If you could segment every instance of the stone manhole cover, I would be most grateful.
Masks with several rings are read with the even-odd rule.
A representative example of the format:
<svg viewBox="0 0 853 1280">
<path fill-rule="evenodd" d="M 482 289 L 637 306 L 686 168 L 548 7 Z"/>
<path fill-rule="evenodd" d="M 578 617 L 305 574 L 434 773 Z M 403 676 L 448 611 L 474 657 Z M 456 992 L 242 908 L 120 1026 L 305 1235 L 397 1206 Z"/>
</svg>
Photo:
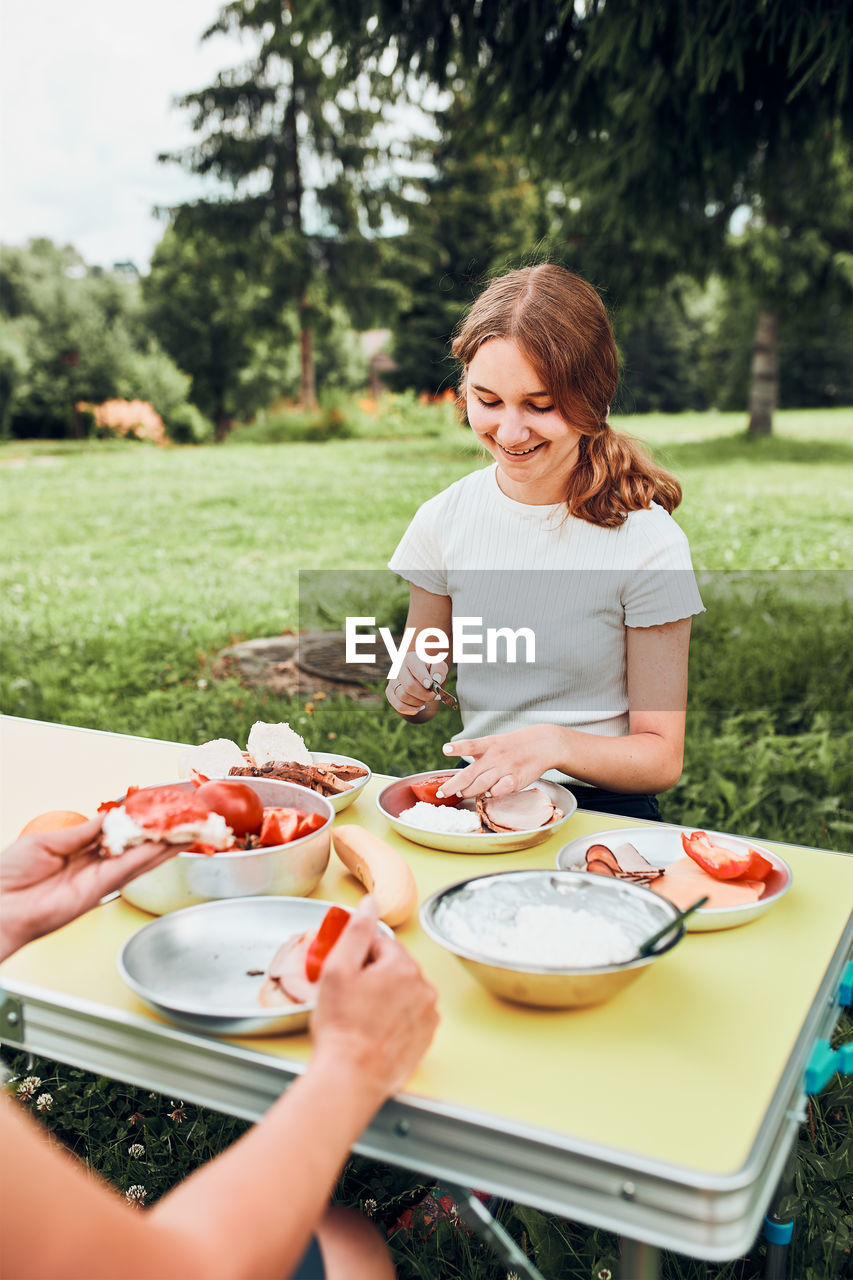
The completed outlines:
<svg viewBox="0 0 853 1280">
<path fill-rule="evenodd" d="M 296 665 L 304 672 L 324 679 L 343 683 L 374 684 L 385 681 L 389 662 L 383 645 L 379 641 L 376 649 L 377 661 L 373 663 L 347 663 L 346 658 L 345 632 L 325 632 L 300 636 L 296 657 Z M 399 644 L 399 639 L 395 639 L 395 644 Z"/>
</svg>

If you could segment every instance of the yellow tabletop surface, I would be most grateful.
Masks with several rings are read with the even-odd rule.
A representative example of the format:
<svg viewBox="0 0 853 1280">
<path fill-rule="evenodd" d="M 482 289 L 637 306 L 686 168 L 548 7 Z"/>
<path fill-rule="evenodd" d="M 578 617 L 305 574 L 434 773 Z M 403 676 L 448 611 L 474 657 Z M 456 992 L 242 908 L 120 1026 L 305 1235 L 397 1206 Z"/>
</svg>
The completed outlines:
<svg viewBox="0 0 853 1280">
<path fill-rule="evenodd" d="M 766 842 L 790 863 L 794 886 L 765 916 L 737 929 L 690 935 L 607 1004 L 579 1011 L 540 1011 L 511 1005 L 488 994 L 453 958 L 425 936 L 415 917 L 396 932 L 439 989 L 442 1020 L 436 1039 L 405 1092 L 489 1118 L 497 1128 L 531 1127 L 577 1143 L 591 1143 L 710 1176 L 728 1176 L 743 1168 L 807 1014 L 846 927 L 853 900 L 853 857 Z M 180 746 L 0 716 L 0 839 L 6 844 L 29 818 L 46 809 L 69 808 L 92 814 L 100 801 L 120 795 L 129 784 L 148 785 L 177 778 Z M 0 978 L 44 988 L 58 999 L 76 997 L 161 1022 L 121 981 L 114 960 L 125 940 L 152 917 L 115 899 L 61 930 L 22 949 L 0 969 Z M 401 850 L 415 874 L 421 902 L 438 888 L 474 875 L 518 868 L 553 867 L 558 849 L 575 837 L 633 822 L 580 811 L 552 838 L 530 850 L 493 856 L 450 854 L 412 844 L 393 832 L 374 804 L 385 779 L 375 778 L 337 821 L 361 823 Z M 308 1034 L 234 1041 L 258 1052 L 301 1062 L 311 1054 Z M 352 904 L 360 898 L 361 889 L 334 856 L 314 896 Z"/>
</svg>

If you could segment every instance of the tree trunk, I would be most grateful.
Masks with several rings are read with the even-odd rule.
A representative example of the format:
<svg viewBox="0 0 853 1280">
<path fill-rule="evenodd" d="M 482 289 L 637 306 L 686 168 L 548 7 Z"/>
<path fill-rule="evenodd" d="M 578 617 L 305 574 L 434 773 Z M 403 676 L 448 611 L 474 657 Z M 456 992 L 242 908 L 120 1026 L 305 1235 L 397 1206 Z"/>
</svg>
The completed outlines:
<svg viewBox="0 0 853 1280">
<path fill-rule="evenodd" d="M 778 397 L 778 339 L 779 311 L 760 309 L 758 315 L 750 376 L 749 409 L 750 414 L 747 434 L 751 436 L 765 436 L 772 434 L 772 420 Z"/>
<path fill-rule="evenodd" d="M 215 421 L 215 442 L 220 443 L 224 441 L 230 432 L 231 426 L 231 420 L 225 411 L 221 406 L 217 411 Z"/>
<path fill-rule="evenodd" d="M 313 330 L 302 322 L 300 329 L 300 391 L 299 402 L 302 407 L 310 409 L 317 407 L 315 371 L 313 349 Z M 306 304 L 304 300 L 300 303 L 300 313 L 305 308 Z"/>
</svg>

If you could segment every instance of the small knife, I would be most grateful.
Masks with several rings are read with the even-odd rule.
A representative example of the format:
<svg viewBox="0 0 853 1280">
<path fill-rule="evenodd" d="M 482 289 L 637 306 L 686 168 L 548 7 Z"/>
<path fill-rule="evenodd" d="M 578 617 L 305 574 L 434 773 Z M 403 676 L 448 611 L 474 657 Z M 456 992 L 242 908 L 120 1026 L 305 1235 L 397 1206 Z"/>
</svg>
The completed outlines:
<svg viewBox="0 0 853 1280">
<path fill-rule="evenodd" d="M 432 681 L 434 690 L 437 697 L 444 705 L 454 710 L 458 708 L 458 703 L 456 699 L 453 695 L 443 688 L 437 676 L 432 674 Z"/>
</svg>

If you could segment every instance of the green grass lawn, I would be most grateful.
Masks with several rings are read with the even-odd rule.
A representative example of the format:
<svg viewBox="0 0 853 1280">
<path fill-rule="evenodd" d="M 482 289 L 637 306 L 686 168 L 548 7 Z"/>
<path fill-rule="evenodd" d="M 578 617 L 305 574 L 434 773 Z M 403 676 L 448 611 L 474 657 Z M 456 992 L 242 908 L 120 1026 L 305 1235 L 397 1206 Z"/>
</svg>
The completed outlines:
<svg viewBox="0 0 853 1280">
<path fill-rule="evenodd" d="M 305 705 L 210 676 L 213 657 L 234 640 L 271 634 L 297 626 L 298 570 L 382 568 L 419 503 L 484 460 L 449 410 L 393 401 L 378 418 L 352 410 L 352 438 L 313 443 L 263 443 L 261 429 L 238 429 L 225 445 L 162 449 L 125 442 L 8 442 L 0 445 L 0 509 L 5 551 L 0 567 L 0 710 L 11 714 L 191 742 L 222 735 L 243 741 L 254 719 L 288 719 L 318 751 L 329 745 L 368 760 L 378 770 L 401 773 L 435 766 L 448 721 L 413 729 L 384 708 L 362 708 L 341 697 Z M 779 412 L 773 438 L 749 442 L 741 415 L 693 414 L 623 418 L 617 424 L 646 440 L 683 483 L 684 500 L 676 515 L 689 537 L 708 611 L 695 625 L 691 656 L 689 721 L 684 777 L 663 803 L 669 820 L 849 850 L 853 831 L 853 410 Z M 798 1280 L 838 1276 L 853 1234 L 851 1087 L 839 1084 L 822 1098 L 801 1138 L 798 1192 L 805 1226 L 798 1245 Z M 47 1065 L 70 1100 L 61 1131 L 121 1186 L 142 1179 L 121 1155 L 121 1140 L 87 1126 L 108 1125 L 114 1136 L 133 1110 L 157 1111 L 141 1094 Z M 613 1239 L 507 1208 L 502 1211 L 515 1234 L 560 1257 L 559 1280 L 593 1277 L 613 1262 Z M 503 1279 L 502 1269 L 446 1232 L 422 1246 L 395 1240 L 402 1277 Z M 152 1195 L 231 1136 L 194 1108 L 194 1149 L 177 1160 L 177 1136 L 152 1183 Z M 401 1191 L 395 1174 L 353 1164 L 344 1183 L 350 1200 L 375 1199 L 391 1213 Z M 760 1248 L 752 1258 L 722 1268 L 667 1258 L 665 1275 L 750 1280 L 762 1274 Z M 170 1127 L 161 1118 L 148 1137 L 155 1144 Z"/>
</svg>

